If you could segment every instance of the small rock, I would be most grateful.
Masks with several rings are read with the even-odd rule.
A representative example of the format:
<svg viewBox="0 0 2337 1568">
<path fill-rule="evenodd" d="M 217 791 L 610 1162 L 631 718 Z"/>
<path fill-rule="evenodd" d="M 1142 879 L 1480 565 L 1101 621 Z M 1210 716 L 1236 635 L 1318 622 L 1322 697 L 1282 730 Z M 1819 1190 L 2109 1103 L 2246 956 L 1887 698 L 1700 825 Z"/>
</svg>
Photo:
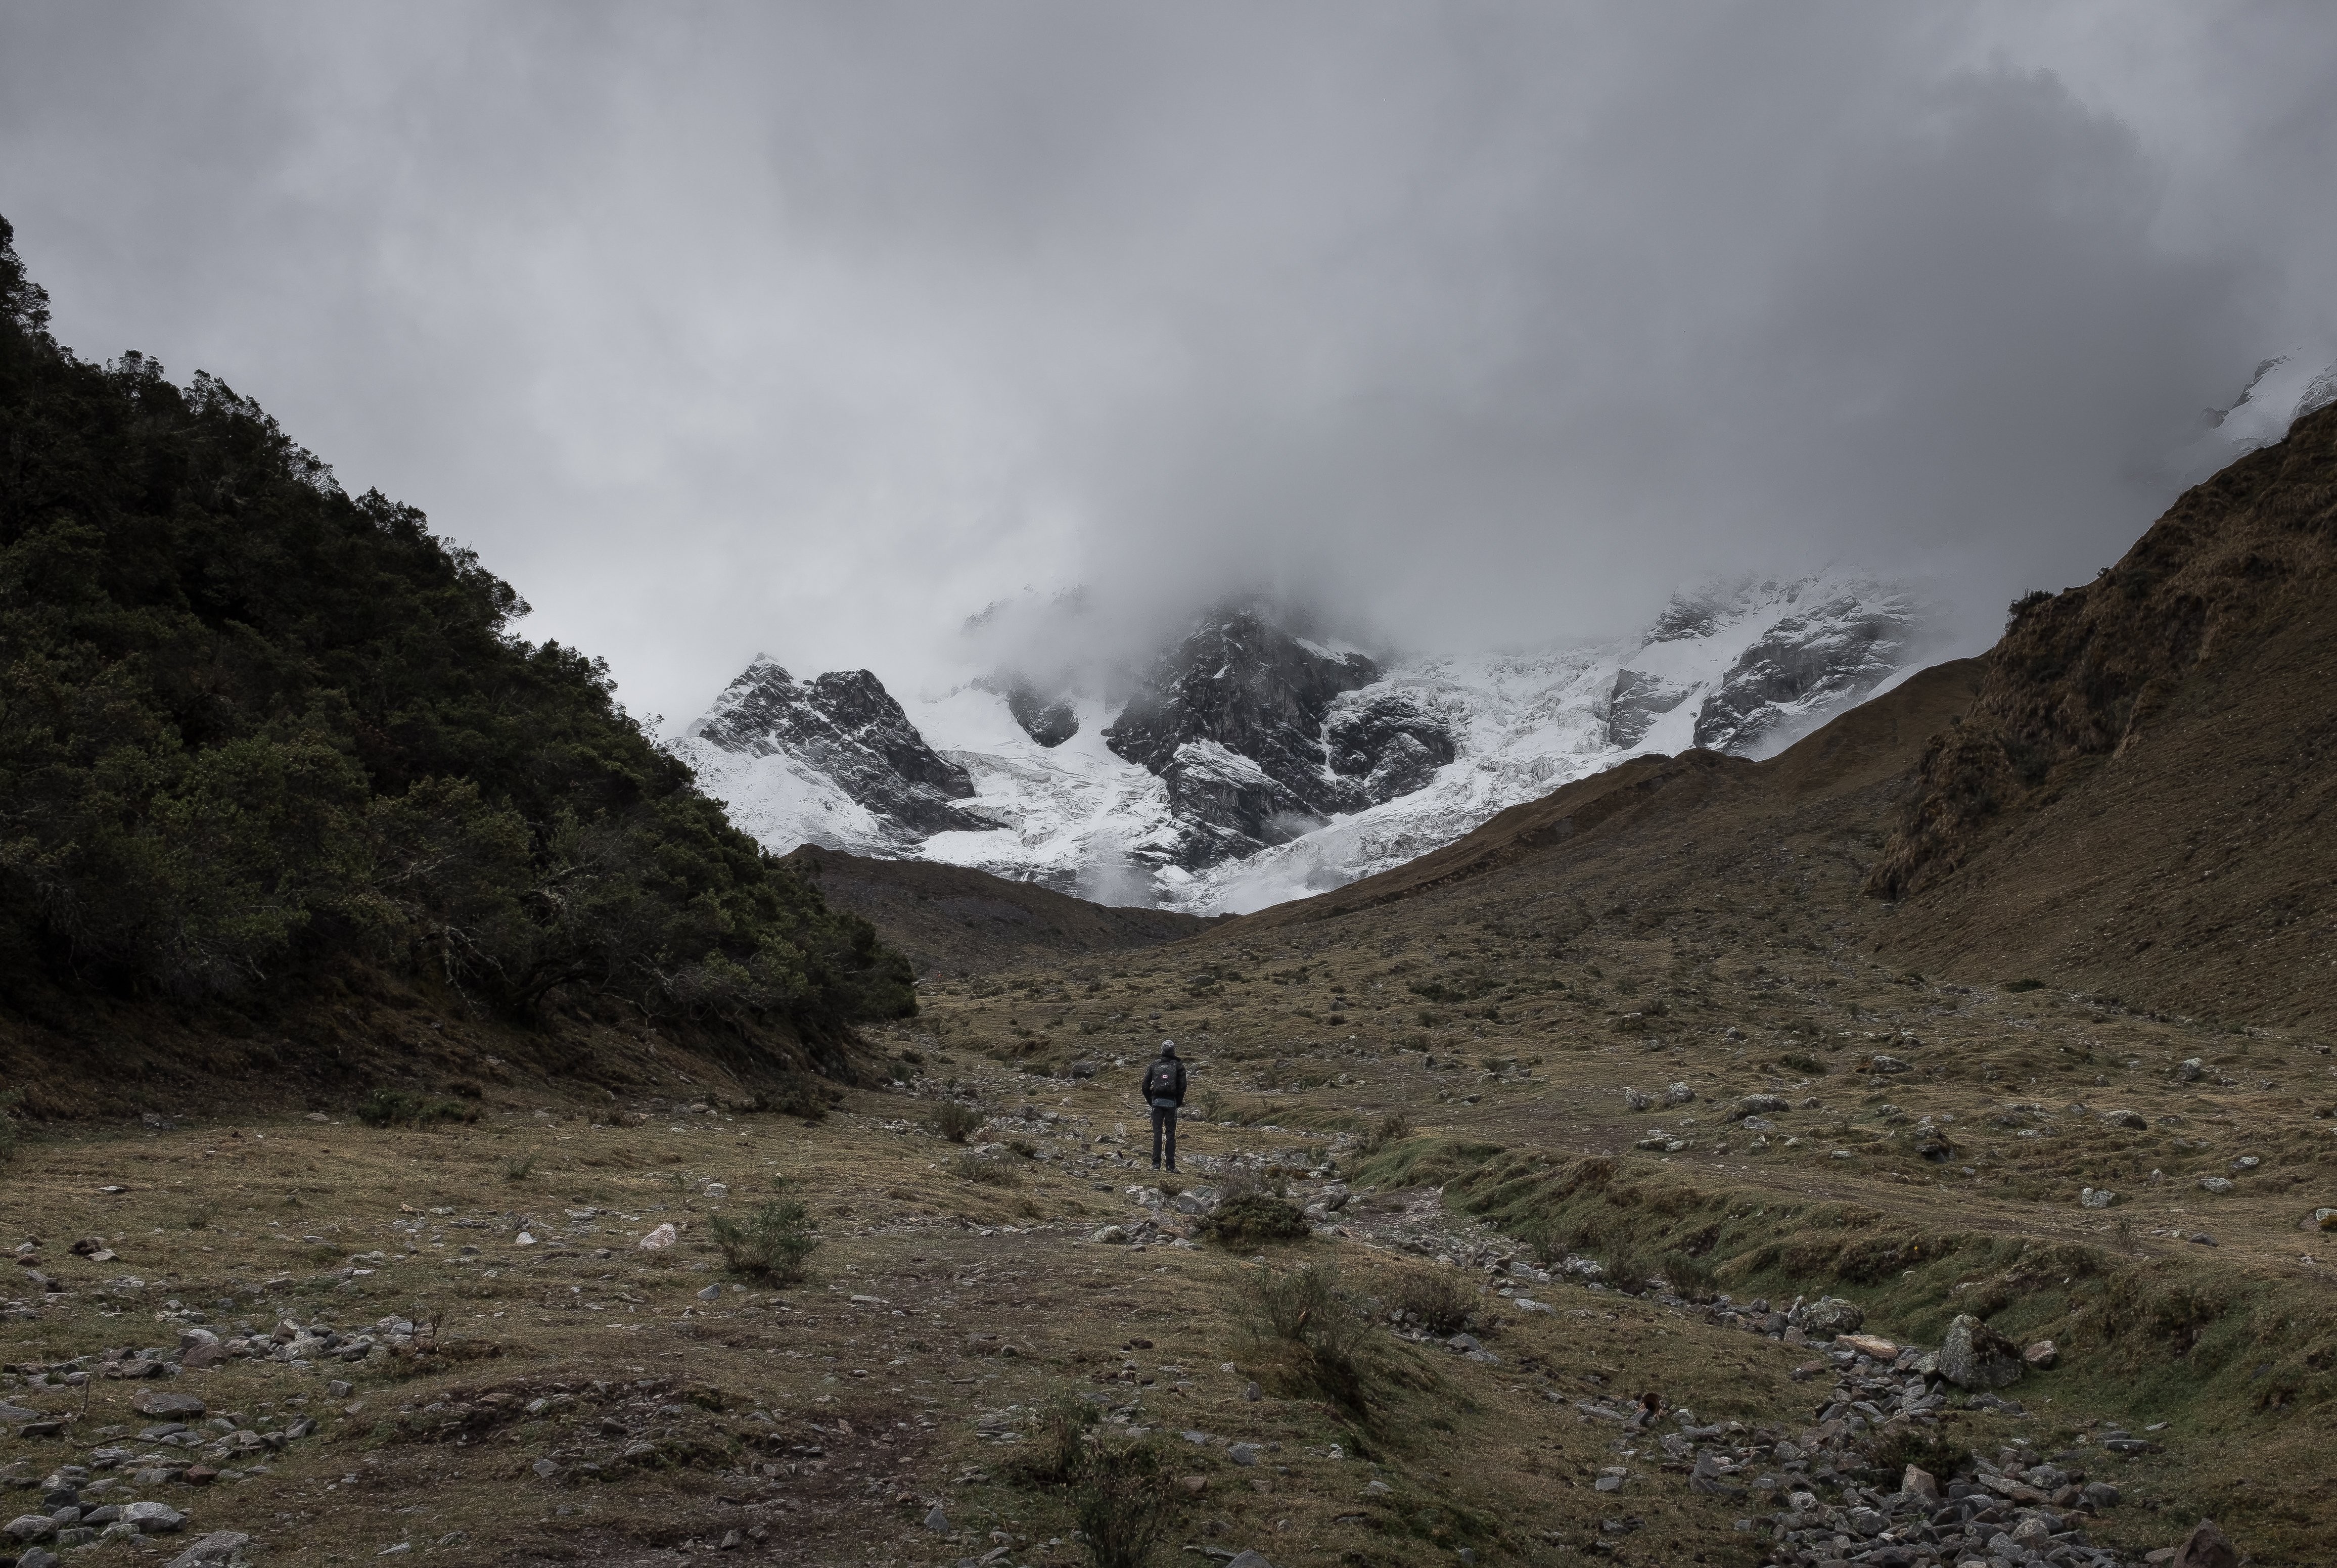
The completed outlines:
<svg viewBox="0 0 2337 1568">
<path fill-rule="evenodd" d="M 1900 1058 L 1878 1054 L 1870 1063 L 1871 1070 L 1879 1073 L 1896 1073 L 1909 1071 L 1911 1064 Z"/>
<path fill-rule="evenodd" d="M 1603 1470 L 1594 1484 L 1594 1490 L 1600 1493 L 1610 1493 L 1619 1491 L 1628 1476 L 1628 1470 L 1622 1467 L 1610 1467 Z"/>
<path fill-rule="evenodd" d="M 2117 1200 L 2118 1195 L 2114 1191 L 2087 1187 L 2080 1190 L 2079 1201 L 2082 1208 L 2092 1210 L 2105 1209 L 2113 1205 Z"/>
<path fill-rule="evenodd" d="M 640 1250 L 659 1250 L 671 1248 L 679 1239 L 675 1225 L 665 1221 L 642 1237 L 638 1245 Z"/>
<path fill-rule="evenodd" d="M 528 1230 L 521 1230 L 514 1239 L 514 1245 L 523 1247 L 537 1245 L 536 1239 Z M 390 1550 L 404 1550 L 408 1549 L 402 1544 Z"/>
<path fill-rule="evenodd" d="M 0 1534 L 5 1534 L 17 1541 L 27 1543 L 48 1539 L 55 1534 L 58 1525 L 54 1519 L 44 1514 L 24 1514 L 0 1527 Z"/>
<path fill-rule="evenodd" d="M 2176 1550 L 2168 1568 L 2237 1568 L 2239 1555 L 2235 1547 L 2213 1520 L 2202 1519 Z"/>
<path fill-rule="evenodd" d="M 2058 1365 L 2058 1348 L 2050 1339 L 2037 1342 L 2028 1347 L 2022 1354 L 2022 1359 L 2029 1367 L 2040 1370 L 2050 1370 Z"/>
<path fill-rule="evenodd" d="M 1901 1491 L 1921 1498 L 1930 1506 L 1937 1507 L 1941 1501 L 1941 1493 L 1935 1477 L 1928 1472 L 1912 1464 L 1905 1467 L 1900 1484 Z"/>
<path fill-rule="evenodd" d="M 1841 1334 L 1836 1337 L 1836 1344 L 1880 1361 L 1895 1359 L 1900 1348 L 1895 1342 L 1878 1337 L 1857 1334 Z"/>
<path fill-rule="evenodd" d="M 1642 1112 L 1649 1109 L 1653 1102 L 1652 1096 L 1636 1088 L 1628 1087 L 1622 1091 L 1628 1109 L 1633 1112 Z"/>
<path fill-rule="evenodd" d="M 2149 1125 L 2147 1120 L 2138 1112 L 2124 1109 L 2110 1109 L 2101 1112 L 2098 1119 L 2106 1126 L 2136 1131 L 2146 1131 Z"/>
<path fill-rule="evenodd" d="M 204 1401 L 193 1396 L 171 1392 L 151 1386 L 141 1387 L 131 1402 L 133 1410 L 147 1416 L 181 1418 L 203 1416 L 207 1407 Z"/>
<path fill-rule="evenodd" d="M 182 1352 L 180 1364 L 184 1369 L 203 1370 L 218 1366 L 230 1358 L 230 1354 L 224 1344 L 215 1338 L 191 1346 Z"/>
<path fill-rule="evenodd" d="M 2215 1194 L 2227 1194 L 2235 1190 L 2235 1185 L 2230 1179 L 2218 1176 L 2210 1176 L 2200 1179 L 2197 1184 L 2200 1190 Z"/>
<path fill-rule="evenodd" d="M 561 1466 L 554 1461 L 547 1457 L 535 1460 L 532 1466 L 533 1473 L 540 1478 L 549 1479 L 557 1476 L 561 1472 Z"/>
<path fill-rule="evenodd" d="M 1183 1492 L 1189 1496 L 1197 1497 L 1205 1494 L 1208 1488 L 1208 1479 L 1205 1475 L 1192 1475 L 1180 1477 L 1178 1484 Z"/>
<path fill-rule="evenodd" d="M 408 1553 L 411 1550 L 411 1544 L 407 1542 L 399 1542 L 380 1549 L 376 1555 L 380 1556 Z"/>
<path fill-rule="evenodd" d="M 1262 1392 L 1259 1384 L 1253 1380 L 1246 1384 L 1242 1396 L 1246 1402 L 1258 1402 L 1262 1396 Z"/>
<path fill-rule="evenodd" d="M 1107 1224 L 1091 1234 L 1090 1240 L 1098 1243 L 1110 1245 L 1125 1245 L 1129 1240 L 1129 1232 L 1124 1227 L 1115 1224 Z"/>
<path fill-rule="evenodd" d="M 1257 1446 L 1250 1443 L 1235 1443 L 1227 1449 L 1227 1459 L 1237 1466 L 1250 1467 L 1257 1465 L 1260 1450 Z"/>
<path fill-rule="evenodd" d="M 719 1299 L 722 1291 L 719 1284 L 710 1284 L 697 1293 L 697 1299 L 703 1301 L 711 1302 Z"/>
<path fill-rule="evenodd" d="M 2204 1074 L 2204 1063 L 2200 1058 L 2191 1058 L 2184 1061 L 2176 1070 L 2176 1074 L 2179 1081 L 2185 1083 L 2196 1082 Z"/>
<path fill-rule="evenodd" d="M 329 1380 L 327 1386 L 327 1394 L 328 1397 L 336 1399 L 346 1398 L 352 1391 L 352 1384 L 344 1380 Z"/>
<path fill-rule="evenodd" d="M 924 1528 L 934 1533 L 947 1533 L 950 1528 L 950 1522 L 941 1506 L 937 1504 L 933 1506 L 923 1521 Z"/>
<path fill-rule="evenodd" d="M 1244 1551 L 1226 1563 L 1225 1568 L 1273 1568 L 1272 1563 L 1259 1553 L 1253 1549 Z"/>
<path fill-rule="evenodd" d="M 1940 1372 L 1950 1383 L 1963 1389 L 1994 1389 L 2019 1381 L 2025 1370 L 2019 1348 L 1971 1314 L 1961 1314 L 1951 1322 L 1937 1355 Z"/>
<path fill-rule="evenodd" d="M 1691 1086 L 1684 1083 L 1674 1083 L 1667 1087 L 1665 1096 L 1667 1105 L 1676 1107 L 1689 1104 L 1697 1099 L 1696 1093 Z"/>
</svg>

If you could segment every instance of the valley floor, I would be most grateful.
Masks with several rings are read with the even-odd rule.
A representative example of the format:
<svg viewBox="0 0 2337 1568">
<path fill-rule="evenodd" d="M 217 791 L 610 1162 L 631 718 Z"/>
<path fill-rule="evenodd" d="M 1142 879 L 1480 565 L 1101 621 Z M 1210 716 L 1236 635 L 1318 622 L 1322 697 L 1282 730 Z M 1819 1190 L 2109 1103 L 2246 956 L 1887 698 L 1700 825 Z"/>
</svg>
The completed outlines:
<svg viewBox="0 0 2337 1568">
<path fill-rule="evenodd" d="M 877 1040 L 900 1078 L 814 1122 L 699 1101 L 679 1082 L 593 1107 L 551 1085 L 499 1088 L 474 1123 L 376 1130 L 346 1114 L 52 1132 L 27 1140 L 5 1175 L 24 1270 L 0 1330 L 11 1436 L 0 1461 L 21 1514 L 64 1487 L 86 1509 L 146 1499 L 188 1515 L 178 1533 L 98 1547 L 93 1561 L 233 1531 L 274 1562 L 523 1562 L 1083 1563 L 1071 1492 L 1029 1478 L 1051 1397 L 1086 1396 L 1109 1431 L 1152 1435 L 1178 1499 L 1156 1558 L 1311 1563 L 1829 1561 L 1955 1562 L 1952 1528 L 1895 1548 L 1846 1522 L 1908 1524 L 1898 1466 L 1925 1461 L 1944 1487 L 2004 1484 L 1973 1542 L 2041 1508 L 2123 1563 L 2216 1516 L 2258 1563 L 2325 1562 L 2332 1271 L 2307 1217 L 2331 1199 L 2337 1076 L 2320 1041 L 2206 1032 L 2045 991 L 1935 984 L 1798 937 L 1740 963 L 1663 933 L 1579 931 L 1562 941 L 1457 919 L 1358 952 L 1319 928 L 1227 928 L 1172 947 L 931 987 L 924 1017 Z M 1859 1303 L 1869 1332 L 1929 1348 L 1964 1306 L 2062 1356 L 1980 1406 L 1905 1377 L 1750 1310 L 1828 1294 Z M 1255 1283 L 1326 1261 L 1374 1315 L 1345 1404 L 1304 1353 L 1258 1329 Z M 823 1238 L 804 1283 L 774 1289 L 728 1275 L 708 1227 L 783 1191 L 806 1201 Z M 1152 1175 L 1133 1088 L 1141 1058 L 1166 1034 L 1193 1065 L 1181 1181 Z M 1222 1247 L 1189 1212 L 1240 1167 L 1310 1209 L 1311 1236 Z M 962 1150 L 929 1125 L 948 1097 L 988 1118 Z M 1423 1333 L 1387 1310 L 1452 1298 L 1467 1318 Z M 173 1375 L 154 1361 L 209 1334 L 236 1351 Z M 2118 1492 L 2089 1515 L 2071 1475 Z M 1732 1121 L 1728 1107 L 1765 1093 L 1785 1105 Z"/>
</svg>

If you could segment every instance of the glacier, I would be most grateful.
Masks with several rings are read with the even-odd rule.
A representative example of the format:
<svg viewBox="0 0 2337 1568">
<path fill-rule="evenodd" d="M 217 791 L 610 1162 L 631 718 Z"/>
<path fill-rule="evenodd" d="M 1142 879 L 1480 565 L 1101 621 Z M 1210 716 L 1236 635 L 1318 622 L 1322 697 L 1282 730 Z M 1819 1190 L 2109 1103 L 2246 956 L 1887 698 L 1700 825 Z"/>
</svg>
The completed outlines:
<svg viewBox="0 0 2337 1568">
<path fill-rule="evenodd" d="M 1099 902 L 1237 914 L 1329 889 L 1441 848 L 1500 812 L 1636 755 L 1708 747 L 1754 758 L 1772 754 L 1851 705 L 1883 691 L 1939 653 L 1926 605 L 1915 591 L 1843 574 L 1794 580 L 1713 584 L 1677 595 L 1640 636 L 1529 651 L 1372 658 L 1345 642 L 1272 633 L 1275 648 L 1207 626 L 1187 641 L 1213 637 L 1185 684 L 1240 676 L 1233 662 L 1312 657 L 1340 665 L 1357 684 L 1325 701 L 1317 681 L 1302 717 L 1261 740 L 1254 722 L 1239 733 L 1255 756 L 1188 733 L 1172 750 L 1148 731 L 1155 770 L 1115 751 L 1110 733 L 1130 705 L 1078 691 L 1045 696 L 988 675 L 893 704 L 865 671 L 800 684 L 762 659 L 669 745 L 742 828 L 776 853 L 810 843 L 859 854 L 924 859 L 1045 884 Z M 1312 804 L 1276 820 L 1266 841 L 1197 828 L 1190 802 L 1195 779 L 1232 792 L 1291 791 L 1293 758 L 1319 758 L 1320 778 L 1294 780 Z M 831 691 L 851 692 L 855 706 L 839 716 L 818 706 Z M 902 778 L 885 778 L 884 758 L 901 761 Z M 1358 809 L 1322 810 L 1325 800 L 1353 802 Z"/>
</svg>

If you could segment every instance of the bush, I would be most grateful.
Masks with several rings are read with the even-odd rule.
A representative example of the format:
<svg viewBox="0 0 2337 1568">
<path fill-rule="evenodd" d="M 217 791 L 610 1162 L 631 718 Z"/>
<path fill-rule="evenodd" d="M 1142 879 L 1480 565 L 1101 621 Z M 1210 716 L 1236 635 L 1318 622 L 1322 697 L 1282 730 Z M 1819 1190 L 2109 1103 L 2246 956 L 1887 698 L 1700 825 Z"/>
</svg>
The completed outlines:
<svg viewBox="0 0 2337 1568">
<path fill-rule="evenodd" d="M 526 1154 L 507 1158 L 502 1163 L 502 1174 L 506 1181 L 517 1182 L 524 1180 L 533 1172 L 537 1158 L 535 1153 L 530 1152 Z"/>
<path fill-rule="evenodd" d="M 946 1168 L 950 1173 L 968 1181 L 1003 1187 L 1020 1184 L 1020 1174 L 1000 1160 L 963 1151 L 953 1158 Z"/>
<path fill-rule="evenodd" d="M 1310 1229 L 1302 1212 L 1290 1203 L 1255 1190 L 1222 1202 L 1212 1216 L 1212 1238 L 1228 1246 L 1244 1246 L 1261 1242 L 1295 1240 L 1307 1236 Z"/>
<path fill-rule="evenodd" d="M 403 1091 L 381 1088 L 374 1090 L 353 1112 L 355 1118 L 367 1126 L 380 1128 L 400 1125 L 420 1127 L 439 1122 L 475 1122 L 479 1112 L 475 1107 L 451 1101 L 429 1099 Z"/>
<path fill-rule="evenodd" d="M 938 1102 L 930 1120 L 933 1130 L 951 1142 L 963 1143 L 987 1120 L 979 1110 L 953 1100 L 945 1100 Z"/>
<path fill-rule="evenodd" d="M 1363 1132 L 1358 1139 L 1357 1151 L 1359 1156 L 1367 1157 L 1412 1135 L 1413 1127 L 1400 1112 L 1389 1112 Z"/>
<path fill-rule="evenodd" d="M 1690 1301 L 1702 1302 L 1712 1300 L 1716 1293 L 1714 1271 L 1699 1259 L 1682 1250 L 1674 1250 L 1664 1253 L 1657 1270 L 1676 1294 Z"/>
<path fill-rule="evenodd" d="M 1013 1463 L 1013 1474 L 1025 1484 L 1042 1485 L 1066 1485 L 1077 1478 L 1086 1456 L 1090 1435 L 1100 1423 L 1101 1414 L 1097 1406 L 1072 1390 L 1061 1390 L 1046 1399 L 1033 1425 L 1032 1441 L 1025 1455 Z"/>
<path fill-rule="evenodd" d="M 791 1285 L 802 1277 L 805 1262 L 820 1243 L 812 1231 L 807 1210 L 801 1202 L 782 1197 L 765 1202 L 743 1221 L 719 1212 L 709 1219 L 708 1230 L 731 1274 L 769 1285 Z"/>
<path fill-rule="evenodd" d="M 1363 1377 L 1355 1357 L 1369 1331 L 1366 1309 L 1343 1286 L 1336 1264 L 1323 1260 L 1279 1274 L 1261 1271 L 1245 1285 L 1254 1331 L 1260 1339 L 1287 1346 L 1297 1353 L 1299 1381 L 1353 1412 L 1361 1413 L 1364 1404 Z"/>
<path fill-rule="evenodd" d="M 1088 1446 L 1071 1483 L 1073 1513 L 1094 1568 L 1142 1568 L 1169 1521 L 1174 1504 L 1157 1449 L 1148 1442 L 1124 1447 Z"/>
<path fill-rule="evenodd" d="M 1480 1299 L 1472 1281 L 1458 1269 L 1434 1269 L 1406 1271 L 1393 1293 L 1392 1305 L 1421 1327 L 1436 1335 L 1448 1337 L 1463 1331 L 1471 1322 Z"/>
</svg>

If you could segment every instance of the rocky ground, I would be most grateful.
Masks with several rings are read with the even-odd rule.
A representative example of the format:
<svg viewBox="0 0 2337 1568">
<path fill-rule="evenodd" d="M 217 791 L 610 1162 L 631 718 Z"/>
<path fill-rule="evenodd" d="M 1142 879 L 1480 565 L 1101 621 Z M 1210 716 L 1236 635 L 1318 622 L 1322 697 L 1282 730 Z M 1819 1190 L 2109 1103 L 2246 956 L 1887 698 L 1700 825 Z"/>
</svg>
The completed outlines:
<svg viewBox="0 0 2337 1568">
<path fill-rule="evenodd" d="M 0 1455 L 18 1562 L 153 1555 L 163 1561 L 673 1562 L 709 1553 L 786 1563 L 1083 1563 L 1072 1497 L 1023 1475 L 1051 1398 L 1084 1396 L 1110 1440 L 1159 1449 L 1178 1503 L 1157 1554 L 1303 1563 L 1553 1562 L 1583 1553 L 1648 1563 L 2135 1563 L 2191 1527 L 2152 1505 L 2190 1456 L 2180 1432 L 2145 1432 L 2073 1384 L 1992 1347 L 1916 1348 L 1866 1336 L 1860 1308 L 1836 1298 L 1775 1302 L 1618 1279 L 1589 1253 L 1541 1250 L 1446 1203 L 1433 1181 L 1371 1181 L 1373 1163 L 1445 1143 L 1424 1133 L 1368 1153 L 1369 1134 L 1317 1125 L 1331 1098 L 1462 1108 L 1496 1122 L 1561 1096 L 1546 1074 L 1326 1056 L 1347 1082 L 1244 1097 L 1239 1114 L 1188 1122 L 1179 1177 L 1154 1177 L 1120 1064 L 1098 1052 L 1096 1077 L 1030 1071 L 905 1031 L 892 1043 L 901 1083 L 854 1095 L 819 1123 L 673 1097 L 580 1112 L 572 1103 L 487 1105 L 472 1122 L 374 1129 L 326 1111 L 295 1121 L 96 1128 L 31 1138 L 8 1172 L 21 1281 L 0 1328 L 9 1437 Z M 1330 1262 L 1368 1328 L 1358 1403 L 1330 1399 L 1257 1324 L 1253 1282 Z M 805 1282 L 778 1289 L 731 1277 L 708 1228 L 784 1191 L 807 1200 L 822 1240 Z M 1660 1117 L 1666 1162 L 1745 1131 L 1706 1100 L 1638 1109 L 1618 1091 L 1608 1144 Z M 1298 1240 L 1225 1246 L 1208 1215 L 1240 1190 L 1282 1197 L 1306 1220 Z M 944 1101 L 979 1108 L 963 1147 L 932 1129 Z M 1239 1077 L 1230 1063 L 1200 1063 L 1196 1089 Z"/>
</svg>

